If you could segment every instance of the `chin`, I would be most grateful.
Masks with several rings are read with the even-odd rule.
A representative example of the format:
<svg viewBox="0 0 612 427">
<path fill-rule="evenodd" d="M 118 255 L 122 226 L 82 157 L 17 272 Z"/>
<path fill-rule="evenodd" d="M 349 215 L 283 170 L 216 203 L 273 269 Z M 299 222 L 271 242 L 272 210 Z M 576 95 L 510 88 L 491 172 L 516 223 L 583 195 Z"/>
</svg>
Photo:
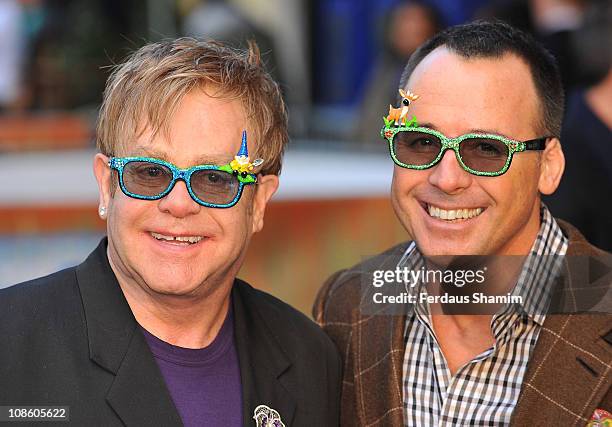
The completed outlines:
<svg viewBox="0 0 612 427">
<path fill-rule="evenodd" d="M 458 255 L 463 255 L 466 253 L 461 250 L 456 249 L 447 247 L 429 247 L 425 246 L 423 247 L 419 246 L 419 249 L 423 256 L 430 258 L 431 257 L 445 257 L 452 258 Z"/>
<path fill-rule="evenodd" d="M 181 273 L 174 270 L 168 271 L 154 271 L 148 274 L 142 276 L 145 280 L 148 288 L 154 292 L 161 295 L 186 296 L 194 294 L 205 280 L 205 276 L 203 275 L 198 279 L 188 272 Z"/>
<path fill-rule="evenodd" d="M 152 291 L 159 295 L 171 296 L 178 297 L 187 297 L 196 295 L 200 285 L 188 286 L 182 285 L 177 287 L 175 283 L 156 283 L 148 286 Z"/>
<path fill-rule="evenodd" d="M 483 246 L 469 242 L 452 242 L 435 239 L 435 240 L 430 239 L 420 240 L 424 242 L 420 245 L 418 237 L 416 240 L 420 251 L 424 256 L 429 257 L 437 256 L 444 257 L 449 257 L 451 258 L 456 256 L 471 255 L 482 255 L 484 250 Z"/>
</svg>

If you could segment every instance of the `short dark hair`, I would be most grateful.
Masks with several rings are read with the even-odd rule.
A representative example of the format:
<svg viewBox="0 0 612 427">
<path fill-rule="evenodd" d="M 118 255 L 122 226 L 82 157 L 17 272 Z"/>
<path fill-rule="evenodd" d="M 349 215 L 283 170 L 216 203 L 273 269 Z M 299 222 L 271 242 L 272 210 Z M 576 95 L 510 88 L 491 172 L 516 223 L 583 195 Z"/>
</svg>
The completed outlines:
<svg viewBox="0 0 612 427">
<path fill-rule="evenodd" d="M 419 63 L 430 53 L 438 47 L 445 46 L 454 53 L 467 59 L 474 58 L 499 58 L 508 53 L 513 54 L 522 59 L 529 66 L 536 90 L 540 98 L 542 112 L 540 128 L 551 136 L 560 137 L 564 106 L 564 94 L 561 77 L 556 60 L 547 50 L 530 35 L 501 21 L 484 21 L 480 20 L 465 24 L 451 27 L 437 34 L 422 45 L 412 54 L 405 67 L 400 82 L 400 87 L 405 88 L 410 76 Z"/>
</svg>

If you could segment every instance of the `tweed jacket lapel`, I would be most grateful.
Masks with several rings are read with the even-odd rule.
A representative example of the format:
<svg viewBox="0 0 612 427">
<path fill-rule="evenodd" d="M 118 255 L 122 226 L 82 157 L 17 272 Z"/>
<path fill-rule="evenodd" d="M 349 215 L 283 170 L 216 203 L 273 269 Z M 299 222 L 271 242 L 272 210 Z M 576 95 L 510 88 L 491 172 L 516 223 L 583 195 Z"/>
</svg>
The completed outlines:
<svg viewBox="0 0 612 427">
<path fill-rule="evenodd" d="M 510 424 L 514 426 L 535 425 L 586 425 L 597 407 L 611 411 L 610 402 L 602 403 L 612 384 L 612 337 L 610 333 L 612 326 L 611 315 L 578 314 L 574 315 L 548 315 L 541 331 L 523 383 L 520 396 Z"/>
<path fill-rule="evenodd" d="M 403 425 L 402 370 L 404 351 L 404 341 L 403 337 L 405 321 L 405 316 L 374 315 L 368 316 L 363 316 L 359 313 L 359 309 L 355 309 L 353 316 L 354 329 L 352 335 L 352 343 L 355 379 L 355 392 L 359 420 L 358 425 L 363 426 L 369 426 L 388 425 L 399 426 Z"/>
<path fill-rule="evenodd" d="M 405 315 L 390 315 L 383 312 L 390 307 L 383 305 L 373 314 L 367 314 L 368 310 L 364 309 L 372 300 L 372 295 L 375 290 L 372 286 L 363 286 L 360 304 L 352 312 L 352 322 L 353 326 L 351 348 L 353 353 L 356 405 L 360 426 L 403 425 L 402 370 L 404 351 L 404 341 Z M 383 260 L 382 264 L 376 263 L 373 268 L 384 270 L 395 268 L 405 247 L 398 251 L 394 251 Z M 370 277 L 368 263 L 361 277 Z"/>
<path fill-rule="evenodd" d="M 610 255 L 591 246 L 577 230 L 563 221 L 558 221 L 570 242 L 565 262 L 574 263 L 575 267 L 569 270 L 559 284 L 560 301 L 555 302 L 561 312 L 577 314 L 549 314 L 546 318 L 522 385 L 521 394 L 512 418 L 512 426 L 533 425 L 586 425 L 597 408 L 612 411 L 612 397 L 609 392 L 612 385 L 612 317 L 610 313 L 610 273 L 589 281 L 588 276 L 577 277 L 576 265 L 581 261 L 589 262 L 589 257 L 593 257 L 607 265 L 612 265 Z M 571 257 L 583 257 L 577 261 Z"/>
</svg>

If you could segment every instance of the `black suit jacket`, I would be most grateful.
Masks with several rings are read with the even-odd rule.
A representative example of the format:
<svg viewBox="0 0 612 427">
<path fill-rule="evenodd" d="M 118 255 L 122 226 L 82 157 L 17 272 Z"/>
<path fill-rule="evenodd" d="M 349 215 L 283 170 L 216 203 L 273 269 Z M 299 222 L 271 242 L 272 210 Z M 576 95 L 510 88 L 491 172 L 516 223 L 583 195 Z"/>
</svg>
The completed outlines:
<svg viewBox="0 0 612 427">
<path fill-rule="evenodd" d="M 0 290 L 0 336 L 4 345 L 0 349 L 0 405 L 54 405 L 70 407 L 70 424 L 81 426 L 178 426 L 182 423 L 156 363 L 107 261 L 106 238 L 82 264 L 33 281 Z M 236 279 L 232 290 L 235 336 L 241 375 L 244 426 L 254 426 L 253 413 L 256 406 L 264 404 L 278 411 L 286 426 L 338 426 L 341 365 L 335 346 L 315 324 L 303 315 L 274 297 L 254 289 L 243 281 Z"/>
</svg>

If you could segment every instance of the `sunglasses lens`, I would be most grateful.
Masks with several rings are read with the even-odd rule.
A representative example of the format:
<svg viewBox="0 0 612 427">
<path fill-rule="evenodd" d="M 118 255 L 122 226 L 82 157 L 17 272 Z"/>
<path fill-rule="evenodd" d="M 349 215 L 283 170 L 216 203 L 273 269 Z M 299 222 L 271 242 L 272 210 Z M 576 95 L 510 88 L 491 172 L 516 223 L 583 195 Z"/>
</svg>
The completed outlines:
<svg viewBox="0 0 612 427">
<path fill-rule="evenodd" d="M 435 136 L 423 132 L 403 131 L 399 131 L 395 136 L 393 140 L 393 150 L 396 157 L 401 163 L 414 166 L 421 166 L 429 164 L 436 159 L 441 149 L 441 141 Z"/>
<path fill-rule="evenodd" d="M 139 195 L 152 197 L 163 193 L 168 187 L 172 180 L 173 176 L 171 170 L 164 166 L 155 163 L 143 161 L 128 162 L 124 167 L 123 174 L 123 181 L 126 188 L 129 192 Z"/>
<path fill-rule="evenodd" d="M 483 138 L 471 138 L 462 141 L 459 146 L 460 155 L 466 166 L 476 171 L 483 172 L 500 172 L 504 167 L 509 155 L 508 147 L 501 141 L 495 139 Z"/>
<path fill-rule="evenodd" d="M 194 172 L 191 177 L 191 187 L 196 196 L 201 200 L 208 203 L 222 205 L 230 203 L 236 196 L 240 187 L 239 182 L 236 176 L 230 173 L 224 171 L 212 169 L 205 169 Z"/>
</svg>

